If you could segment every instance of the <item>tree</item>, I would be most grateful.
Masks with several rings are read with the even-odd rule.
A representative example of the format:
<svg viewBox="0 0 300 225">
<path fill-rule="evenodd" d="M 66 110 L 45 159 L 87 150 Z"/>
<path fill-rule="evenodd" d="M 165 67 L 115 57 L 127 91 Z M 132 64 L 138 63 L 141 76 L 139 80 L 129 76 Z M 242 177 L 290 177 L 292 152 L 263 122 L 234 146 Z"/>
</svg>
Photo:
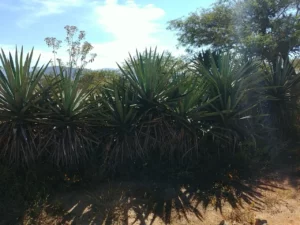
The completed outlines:
<svg viewBox="0 0 300 225">
<path fill-rule="evenodd" d="M 178 40 L 181 45 L 185 46 L 191 51 L 198 48 L 208 46 L 215 50 L 229 50 L 233 49 L 238 50 L 251 57 L 256 57 L 276 63 L 277 56 L 281 56 L 287 60 L 289 53 L 294 53 L 300 51 L 300 2 L 297 0 L 221 0 L 210 9 L 206 10 L 202 9 L 192 13 L 188 17 L 173 20 L 169 22 L 168 29 L 177 31 Z"/>
<path fill-rule="evenodd" d="M 115 79 L 118 79 L 121 75 L 119 71 L 118 70 L 106 69 L 100 69 L 102 70 L 92 71 L 88 71 L 84 72 L 82 76 L 79 81 L 81 86 L 88 86 L 90 89 L 98 87 L 102 87 L 106 84 L 110 83 L 111 82 Z"/>
</svg>

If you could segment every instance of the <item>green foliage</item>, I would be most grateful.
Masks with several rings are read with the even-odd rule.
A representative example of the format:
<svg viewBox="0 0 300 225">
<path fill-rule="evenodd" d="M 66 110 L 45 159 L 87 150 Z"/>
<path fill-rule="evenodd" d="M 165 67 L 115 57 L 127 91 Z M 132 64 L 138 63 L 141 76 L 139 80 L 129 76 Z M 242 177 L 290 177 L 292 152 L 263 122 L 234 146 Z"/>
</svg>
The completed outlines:
<svg viewBox="0 0 300 225">
<path fill-rule="evenodd" d="M 95 160 L 102 165 L 102 169 L 119 169 L 131 162 L 135 165 L 146 163 L 152 160 L 182 165 L 197 165 L 199 161 L 208 158 L 234 154 L 239 151 L 244 141 L 255 141 L 261 131 L 259 118 L 265 118 L 267 112 L 259 108 L 273 102 L 280 103 L 281 111 L 287 113 L 288 105 L 293 105 L 291 93 L 295 93 L 293 88 L 299 83 L 299 77 L 294 75 L 288 63 L 278 62 L 276 70 L 270 65 L 264 71 L 258 61 L 252 61 L 238 54 L 206 51 L 198 54 L 191 63 L 178 65 L 178 61 L 169 54 L 161 54 L 151 49 L 129 57 L 120 68 L 120 74 L 115 71 L 102 71 L 90 72 L 78 67 L 74 74 L 72 67 L 58 64 L 59 71 L 54 70 L 52 75 L 44 75 L 45 66 L 37 70 L 37 64 L 29 71 L 32 51 L 22 63 L 23 51 L 19 60 L 17 52 L 15 59 L 2 54 L 1 58 L 5 73 L 1 71 L 1 127 L 2 159 L 8 157 L 10 162 L 46 161 L 62 167 L 75 167 Z M 286 113 L 282 117 L 287 117 Z M 261 74 L 265 71 L 266 75 Z"/>
<path fill-rule="evenodd" d="M 177 31 L 177 34 L 179 43 L 191 50 L 196 48 L 209 46 L 216 50 L 231 50 L 229 49 L 239 50 L 250 57 L 257 56 L 271 61 L 276 60 L 277 55 L 282 55 L 285 59 L 290 52 L 295 52 L 299 51 L 300 40 L 299 25 L 299 2 L 295 0 L 272 1 L 268 0 L 261 0 L 239 1 L 230 0 L 226 1 L 221 1 L 213 5 L 212 9 L 198 11 L 191 14 L 187 18 L 173 20 L 169 22 L 169 29 Z"/>
<path fill-rule="evenodd" d="M 110 164 L 120 159 L 117 156 L 121 157 L 122 162 L 124 158 L 139 159 L 146 159 L 149 152 L 157 147 L 161 142 L 162 134 L 161 123 L 162 117 L 167 117 L 171 115 L 168 112 L 168 107 L 182 95 L 178 92 L 179 88 L 178 78 L 176 78 L 175 63 L 171 60 L 170 55 L 166 56 L 150 49 L 142 53 L 137 52 L 136 56 L 130 56 L 125 62 L 123 67 L 119 65 L 123 78 L 110 85 L 104 92 L 104 106 L 108 110 L 104 111 L 108 126 L 110 127 L 109 140 L 114 140 L 107 143 L 113 148 L 109 151 Z"/>
<path fill-rule="evenodd" d="M 210 62 L 209 66 L 205 66 L 204 62 L 198 61 L 195 62 L 195 68 L 197 73 L 208 83 L 209 87 L 209 95 L 212 97 L 219 96 L 217 100 L 212 105 L 214 109 L 227 114 L 224 118 L 228 116 L 231 117 L 240 116 L 238 117 L 244 116 L 243 114 L 256 105 L 249 105 L 245 108 L 241 108 L 241 103 L 247 103 L 246 101 L 250 91 L 253 91 L 256 86 L 262 79 L 257 76 L 258 74 L 257 68 L 259 64 L 252 62 L 244 63 L 237 57 L 233 55 L 229 54 L 223 54 L 218 57 L 219 61 L 216 61 L 214 56 L 210 54 Z"/>
<path fill-rule="evenodd" d="M 265 87 L 267 87 L 264 93 L 268 100 L 264 106 L 270 115 L 270 120 L 272 123 L 273 127 L 277 128 L 281 136 L 290 136 L 293 131 L 295 114 L 298 112 L 298 106 L 299 92 L 297 88 L 300 81 L 300 74 L 295 74 L 294 68 L 288 61 L 284 61 L 281 57 L 277 59 L 276 67 L 272 66 L 272 64 L 265 65 L 265 69 L 266 73 L 265 77 L 264 82 Z"/>
<path fill-rule="evenodd" d="M 257 97 L 255 91 L 262 80 L 257 69 L 258 65 L 257 62 L 244 62 L 239 56 L 228 53 L 222 54 L 204 52 L 202 57 L 198 56 L 194 63 L 194 72 L 208 85 L 207 92 L 208 99 L 214 99 L 206 108 L 213 116 L 209 118 L 212 122 L 213 132 L 212 134 L 222 139 L 228 140 L 230 144 L 228 150 L 234 152 L 236 144 L 245 139 L 254 138 L 255 134 L 255 130 L 251 124 L 253 122 L 253 118 L 263 116 L 253 111 L 261 100 Z"/>
<path fill-rule="evenodd" d="M 33 50 L 24 57 L 22 47 L 20 55 L 16 48 L 15 56 L 14 58 L 10 52 L 8 58 L 1 48 L 1 52 L 0 58 L 3 68 L 0 72 L 0 129 L 1 157 L 8 157 L 10 162 L 13 163 L 23 162 L 27 163 L 36 158 L 43 146 L 37 139 L 41 138 L 37 130 L 38 128 L 37 123 L 39 120 L 39 110 L 36 109 L 42 97 L 42 94 L 45 90 L 38 89 L 39 82 L 48 64 L 38 69 L 39 58 L 31 69 Z"/>
<path fill-rule="evenodd" d="M 121 75 L 119 71 L 118 70 L 102 69 L 103 70 L 93 71 L 88 71 L 84 72 L 80 78 L 80 86 L 83 87 L 88 86 L 90 89 L 103 87 L 105 85 L 112 82 L 113 80 L 118 79 L 119 79 Z"/>
<path fill-rule="evenodd" d="M 45 130 L 48 134 L 45 143 L 47 147 L 47 154 L 55 164 L 60 165 L 69 166 L 76 165 L 85 161 L 88 157 L 90 152 L 97 144 L 93 134 L 92 127 L 98 123 L 95 119 L 97 117 L 96 108 L 96 103 L 93 102 L 93 94 L 94 88 L 86 83 L 82 82 L 82 78 L 86 65 L 94 60 L 97 54 L 91 54 L 90 59 L 87 58 L 93 47 L 89 42 L 80 43 L 85 39 L 86 33 L 80 30 L 76 41 L 75 36 L 78 32 L 77 26 L 64 26 L 67 33 L 65 41 L 67 46 L 67 50 L 69 57 L 68 61 L 64 63 L 61 59 L 57 59 L 58 63 L 58 67 L 55 66 L 56 54 L 62 42 L 53 37 L 49 37 L 45 39 L 47 45 L 53 49 L 54 59 L 53 66 L 53 75 L 46 77 L 46 86 L 50 87 L 50 93 L 46 98 L 47 105 L 44 111 L 45 120 L 43 120 Z"/>
<path fill-rule="evenodd" d="M 52 86 L 48 100 L 48 109 L 45 115 L 47 119 L 45 122 L 47 125 L 48 131 L 47 142 L 49 146 L 49 154 L 56 164 L 70 165 L 68 164 L 77 164 L 81 161 L 83 162 L 88 156 L 89 151 L 91 151 L 95 142 L 93 138 L 92 126 L 95 125 L 96 109 L 96 105 L 91 102 L 91 96 L 93 93 L 93 89 L 91 90 L 86 87 L 80 87 L 80 78 L 82 73 L 82 69 L 77 70 L 73 76 L 69 73 L 69 69 L 59 65 L 60 73 L 54 75 L 59 78 L 59 81 Z"/>
<path fill-rule="evenodd" d="M 211 10 L 203 10 L 192 13 L 185 19 L 178 19 L 170 21 L 168 29 L 177 31 L 178 39 L 179 43 L 189 48 L 194 47 L 210 46 L 215 49 L 232 48 L 236 42 L 236 38 L 233 36 L 236 36 L 232 22 L 232 17 L 233 9 L 226 7 L 222 5 L 217 5 Z"/>
<path fill-rule="evenodd" d="M 168 68 L 168 58 L 164 60 L 163 55 L 156 54 L 156 50 L 152 51 L 150 48 L 150 51 L 145 51 L 144 55 L 137 52 L 137 55 L 134 59 L 131 55 L 129 60 L 124 62 L 129 68 L 125 70 L 119 67 L 123 74 L 128 80 L 138 94 L 141 104 L 148 104 L 151 106 L 157 103 L 161 103 L 167 100 L 164 96 L 168 96 L 168 93 L 172 92 L 174 88 L 170 80 L 172 77 L 172 70 L 174 65 Z"/>
<path fill-rule="evenodd" d="M 105 129 L 104 140 L 106 146 L 104 149 L 104 157 L 105 165 L 114 168 L 118 164 L 129 158 L 131 159 L 136 158 L 137 150 L 139 147 L 139 141 L 136 127 L 139 121 L 138 111 L 135 105 L 136 103 L 137 96 L 132 90 L 124 79 L 121 79 L 109 84 L 102 93 L 101 101 L 102 105 L 102 110 L 101 117 L 103 120 L 107 129 Z"/>
<path fill-rule="evenodd" d="M 290 62 L 290 55 L 297 56 L 300 44 L 299 21 L 300 6 L 298 1 L 292 0 L 275 1 L 263 0 L 236 1 L 232 0 L 225 0 L 216 2 L 209 10 L 199 10 L 184 18 L 174 20 L 170 21 L 168 29 L 176 31 L 179 43 L 187 48 L 188 51 L 196 51 L 200 48 L 205 48 L 210 47 L 214 52 L 212 53 L 215 60 L 218 52 L 235 52 L 245 62 L 253 60 L 259 60 L 261 64 L 257 64 L 260 75 L 254 91 L 244 95 L 247 97 L 238 100 L 237 106 L 245 105 L 249 105 L 249 114 L 264 115 L 255 118 L 256 122 L 250 122 L 253 124 L 261 123 L 263 128 L 269 131 L 269 137 L 273 136 L 276 139 L 281 140 L 278 136 L 279 132 L 281 137 L 286 136 L 291 132 L 293 122 L 292 121 L 296 114 L 298 106 L 298 94 L 297 90 L 298 82 L 298 70 L 297 66 L 294 62 Z M 232 99 L 228 97 L 229 90 L 232 86 L 228 83 L 222 89 L 217 81 L 215 76 L 210 76 L 210 80 L 215 80 L 211 83 L 221 89 L 215 91 L 222 96 L 216 103 L 220 103 L 217 108 L 226 108 L 224 104 L 232 105 Z M 193 57 L 194 61 L 201 61 L 206 68 L 213 68 L 209 59 L 208 53 L 201 52 Z M 287 72 L 274 72 L 280 70 L 284 67 L 283 71 L 290 71 L 288 76 L 281 74 Z M 248 101 L 259 103 L 253 106 Z M 274 128 L 280 131 L 273 133 Z M 264 68 L 263 64 L 269 64 Z M 209 74 L 214 70 L 209 70 Z M 266 114 L 272 114 L 267 117 Z M 281 60 L 277 61 L 280 56 Z M 221 81 L 225 84 L 225 80 Z"/>
</svg>

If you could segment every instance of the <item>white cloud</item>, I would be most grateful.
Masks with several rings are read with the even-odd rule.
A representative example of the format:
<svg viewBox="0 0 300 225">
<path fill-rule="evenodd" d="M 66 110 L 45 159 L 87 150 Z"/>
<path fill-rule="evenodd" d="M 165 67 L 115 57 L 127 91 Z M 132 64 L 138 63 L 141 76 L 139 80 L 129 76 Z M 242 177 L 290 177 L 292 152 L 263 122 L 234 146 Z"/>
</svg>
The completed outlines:
<svg viewBox="0 0 300 225">
<path fill-rule="evenodd" d="M 131 43 L 127 43 L 126 41 L 119 40 L 113 41 L 100 44 L 93 44 L 94 47 L 93 52 L 97 53 L 97 57 L 93 63 L 88 65 L 88 68 L 94 69 L 107 68 L 117 68 L 117 63 L 121 63 L 129 57 L 129 52 L 132 56 L 136 54 L 136 48 L 139 52 L 145 50 L 145 48 L 151 48 L 153 49 L 157 47 L 157 52 L 169 51 L 175 56 L 179 56 L 185 54 L 184 50 L 175 48 L 175 45 L 164 45 L 162 44 L 158 45 L 154 43 L 135 43 L 137 44 Z"/>
<path fill-rule="evenodd" d="M 125 5 L 118 4 L 117 0 L 106 0 L 105 4 L 101 6 L 96 7 L 97 21 L 104 30 L 105 31 L 112 34 L 115 39 L 129 40 L 134 38 L 134 40 L 140 40 L 144 38 L 148 39 L 150 35 L 157 32 L 161 29 L 160 24 L 156 21 L 163 17 L 165 13 L 163 9 L 156 7 L 153 5 L 139 6 L 132 1 L 133 0 L 128 0 Z"/>
<path fill-rule="evenodd" d="M 36 22 L 37 18 L 51 15 L 64 13 L 68 8 L 73 7 L 78 7 L 82 6 L 85 2 L 85 0 L 21 0 L 21 4 L 19 8 L 19 10 L 21 10 L 27 14 L 21 20 L 17 22 L 17 25 L 24 28 Z"/>
<path fill-rule="evenodd" d="M 134 0 L 127 0 L 125 4 L 121 4 L 116 0 L 106 0 L 104 4 L 95 7 L 95 13 L 93 16 L 98 24 L 99 28 L 112 35 L 112 41 L 101 43 L 92 43 L 94 47 L 94 52 L 97 52 L 97 57 L 94 63 L 89 66 L 92 68 L 117 68 L 116 62 L 121 62 L 128 57 L 128 53 L 135 54 L 135 50 L 143 51 L 147 47 L 155 48 L 157 46 L 159 51 L 168 50 L 177 55 L 181 54 L 184 52 L 176 50 L 174 42 L 167 39 L 163 41 L 159 39 L 155 36 L 159 33 L 168 32 L 165 30 L 165 26 L 161 21 L 165 14 L 164 10 L 151 4 L 141 6 L 134 2 Z"/>
<path fill-rule="evenodd" d="M 34 7 L 35 15 L 37 17 L 49 15 L 54 14 L 58 14 L 62 13 L 69 7 L 77 7 L 82 5 L 84 1 L 82 0 L 29 0 L 30 1 L 26 0 L 27 1 L 23 1 L 27 4 L 29 4 L 29 8 Z M 38 7 L 38 11 L 37 9 Z"/>
<path fill-rule="evenodd" d="M 111 35 L 111 40 L 104 42 L 91 42 L 94 47 L 93 52 L 98 54 L 93 63 L 87 66 L 92 69 L 109 68 L 117 68 L 116 62 L 121 63 L 128 57 L 128 53 L 135 54 L 136 48 L 140 51 L 150 47 L 154 48 L 157 46 L 159 51 L 167 50 L 171 52 L 175 55 L 181 55 L 185 51 L 176 49 L 176 39 L 166 29 L 166 25 L 163 21 L 165 14 L 164 10 L 152 4 L 142 5 L 137 4 L 134 0 L 127 0 L 123 5 L 117 0 L 108 0 L 102 1 L 102 5 L 99 1 L 77 0 L 20 0 L 24 3 L 25 11 L 32 13 L 27 17 L 23 18 L 19 25 L 23 27 L 39 20 L 35 18 L 55 14 L 63 13 L 71 6 L 78 7 L 83 5 L 88 7 L 91 13 L 88 16 L 94 27 Z M 41 62 L 45 63 L 52 58 L 51 50 L 45 48 L 45 50 L 39 50 L 35 51 L 35 55 L 42 54 Z M 67 54 L 63 49 L 58 52 L 59 58 L 67 59 Z M 86 14 L 81 16 L 85 18 Z M 161 38 L 158 39 L 158 34 Z M 89 40 L 89 35 L 86 39 Z M 79 29 L 84 29 L 84 25 L 82 28 Z"/>
</svg>

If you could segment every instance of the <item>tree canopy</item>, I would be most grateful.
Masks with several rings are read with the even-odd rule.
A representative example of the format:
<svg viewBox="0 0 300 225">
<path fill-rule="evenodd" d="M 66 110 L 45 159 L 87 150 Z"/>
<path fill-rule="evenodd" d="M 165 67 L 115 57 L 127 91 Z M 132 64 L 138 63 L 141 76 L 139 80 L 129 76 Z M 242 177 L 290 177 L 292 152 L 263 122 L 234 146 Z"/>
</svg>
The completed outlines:
<svg viewBox="0 0 300 225">
<path fill-rule="evenodd" d="M 178 32 L 177 33 L 179 44 L 187 47 L 187 50 L 192 51 L 199 48 L 208 46 L 215 50 L 229 50 L 233 49 L 241 51 L 251 57 L 254 56 L 274 62 L 279 55 L 285 58 L 291 53 L 298 53 L 300 49 L 300 2 L 297 0 L 221 0 L 209 9 L 200 9 L 186 17 L 169 21 L 168 29 Z"/>
</svg>

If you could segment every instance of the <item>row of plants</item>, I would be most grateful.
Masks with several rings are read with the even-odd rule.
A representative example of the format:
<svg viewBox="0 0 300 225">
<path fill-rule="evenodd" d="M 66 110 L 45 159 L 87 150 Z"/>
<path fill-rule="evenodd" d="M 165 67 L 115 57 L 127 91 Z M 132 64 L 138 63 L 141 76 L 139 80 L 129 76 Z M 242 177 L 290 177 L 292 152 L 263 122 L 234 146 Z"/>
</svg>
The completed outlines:
<svg viewBox="0 0 300 225">
<path fill-rule="evenodd" d="M 17 165 L 30 165 L 35 162 L 49 162 L 62 167 L 76 166 L 93 162 L 105 169 L 114 169 L 121 165 L 159 161 L 169 164 L 193 165 L 209 158 L 219 158 L 225 155 L 233 155 L 245 148 L 249 149 L 249 154 L 255 150 L 255 145 L 263 143 L 276 133 L 276 139 L 282 130 L 286 135 L 292 128 L 291 118 L 296 108 L 297 94 L 292 91 L 299 82 L 300 76 L 294 73 L 292 68 L 279 57 L 275 72 L 273 66 L 252 60 L 244 59 L 241 55 L 206 51 L 201 53 L 183 67 L 178 67 L 175 60 L 168 55 L 149 49 L 128 58 L 119 68 L 120 73 L 100 85 L 93 85 L 84 78 L 83 67 L 77 68 L 75 74 L 72 73 L 72 65 L 63 66 L 59 60 L 59 71 L 53 70 L 53 75 L 45 75 L 45 71 L 49 64 L 38 67 L 40 61 L 33 62 L 33 50 L 25 56 L 22 49 L 20 53 L 16 50 L 15 54 L 5 54 L 3 50 L 0 56 L 2 67 L 0 74 L 0 155 L 2 161 Z"/>
</svg>

